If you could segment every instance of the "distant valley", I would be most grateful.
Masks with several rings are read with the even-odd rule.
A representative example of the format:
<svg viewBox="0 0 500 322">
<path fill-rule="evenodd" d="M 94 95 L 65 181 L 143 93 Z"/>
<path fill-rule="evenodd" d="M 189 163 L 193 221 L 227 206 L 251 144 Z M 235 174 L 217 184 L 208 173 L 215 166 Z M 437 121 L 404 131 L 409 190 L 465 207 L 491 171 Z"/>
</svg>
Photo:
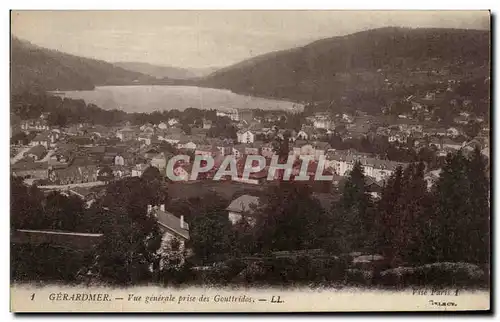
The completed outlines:
<svg viewBox="0 0 500 322">
<path fill-rule="evenodd" d="M 137 72 L 155 77 L 159 79 L 167 78 L 172 79 L 187 79 L 198 78 L 207 76 L 213 72 L 215 72 L 218 68 L 214 67 L 210 68 L 181 68 L 169 66 L 162 66 L 139 62 L 118 62 L 113 64 L 119 67 L 130 71 Z"/>
</svg>

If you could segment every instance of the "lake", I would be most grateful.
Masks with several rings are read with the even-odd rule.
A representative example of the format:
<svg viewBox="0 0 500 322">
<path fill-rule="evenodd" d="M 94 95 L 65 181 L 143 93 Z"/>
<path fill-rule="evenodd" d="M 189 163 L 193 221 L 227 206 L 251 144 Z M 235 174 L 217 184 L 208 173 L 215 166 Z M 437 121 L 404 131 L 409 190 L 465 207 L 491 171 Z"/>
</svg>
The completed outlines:
<svg viewBox="0 0 500 322">
<path fill-rule="evenodd" d="M 147 86 L 142 85 L 138 86 L 103 86 L 97 87 L 93 90 L 79 91 L 62 91 L 53 93 L 65 97 L 76 99 L 83 99 L 88 103 L 92 103 L 106 110 L 119 109 L 128 112 L 149 112 L 175 109 L 182 110 L 189 108 L 225 110 L 236 109 L 253 109 L 299 111 L 303 109 L 303 105 L 291 102 L 240 95 L 227 90 L 189 86 Z"/>
</svg>

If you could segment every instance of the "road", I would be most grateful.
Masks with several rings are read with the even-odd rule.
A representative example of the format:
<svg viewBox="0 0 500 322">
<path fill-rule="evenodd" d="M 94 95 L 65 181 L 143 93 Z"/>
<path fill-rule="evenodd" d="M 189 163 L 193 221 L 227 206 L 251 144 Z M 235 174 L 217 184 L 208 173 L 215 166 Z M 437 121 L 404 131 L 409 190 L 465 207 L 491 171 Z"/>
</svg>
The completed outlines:
<svg viewBox="0 0 500 322">
<path fill-rule="evenodd" d="M 13 164 L 17 162 L 23 158 L 25 153 L 32 147 L 28 146 L 24 148 L 20 150 L 20 151 L 17 155 L 12 158 L 11 159 L 11 164 Z"/>
<path fill-rule="evenodd" d="M 106 183 L 101 181 L 97 181 L 95 182 L 79 183 L 64 185 L 50 185 L 38 186 L 38 188 L 43 189 L 50 189 L 65 190 L 77 187 L 92 187 L 105 185 Z"/>
</svg>

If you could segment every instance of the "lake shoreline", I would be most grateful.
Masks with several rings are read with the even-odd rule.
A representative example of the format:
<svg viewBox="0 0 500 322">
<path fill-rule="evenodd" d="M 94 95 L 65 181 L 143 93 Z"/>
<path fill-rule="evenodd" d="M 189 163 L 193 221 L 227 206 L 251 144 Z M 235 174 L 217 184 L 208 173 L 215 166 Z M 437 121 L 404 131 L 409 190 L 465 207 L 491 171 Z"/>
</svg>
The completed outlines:
<svg viewBox="0 0 500 322">
<path fill-rule="evenodd" d="M 228 89 L 224 89 L 189 85 L 106 85 L 104 86 L 97 86 L 92 90 L 52 91 L 48 91 L 47 94 L 74 99 L 82 99 L 88 104 L 92 103 L 106 110 L 118 109 L 128 113 L 151 113 L 155 111 L 171 110 L 176 109 L 181 111 L 191 107 L 200 109 L 224 111 L 233 110 L 246 110 L 259 109 L 273 111 L 283 111 L 291 113 L 303 112 L 304 104 L 296 102 L 255 96 L 242 93 L 236 93 Z M 153 98 L 154 94 L 158 96 Z"/>
</svg>

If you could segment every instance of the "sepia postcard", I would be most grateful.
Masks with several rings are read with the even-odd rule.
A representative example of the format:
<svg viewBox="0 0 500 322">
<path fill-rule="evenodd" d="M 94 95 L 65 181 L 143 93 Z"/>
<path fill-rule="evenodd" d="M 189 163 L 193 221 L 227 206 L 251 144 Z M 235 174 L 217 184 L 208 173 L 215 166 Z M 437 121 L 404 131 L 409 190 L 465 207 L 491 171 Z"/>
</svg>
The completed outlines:
<svg viewBox="0 0 500 322">
<path fill-rule="evenodd" d="M 489 11 L 252 11 L 248 10 L 54 11 L 12 10 L 11 14 L 10 61 L 10 308 L 12 312 L 318 312 L 491 311 L 490 201 L 491 173 L 490 120 L 491 44 Z"/>
</svg>

